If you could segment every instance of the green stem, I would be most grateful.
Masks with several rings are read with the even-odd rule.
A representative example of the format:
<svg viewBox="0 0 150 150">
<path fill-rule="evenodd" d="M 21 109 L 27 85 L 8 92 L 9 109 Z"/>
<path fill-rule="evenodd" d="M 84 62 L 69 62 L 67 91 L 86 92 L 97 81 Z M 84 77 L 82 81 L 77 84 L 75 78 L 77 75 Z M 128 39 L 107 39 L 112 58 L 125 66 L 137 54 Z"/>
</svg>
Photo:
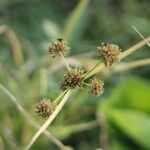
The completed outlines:
<svg viewBox="0 0 150 150">
<path fill-rule="evenodd" d="M 147 37 L 147 38 L 138 43 L 126 50 L 120 54 L 118 58 L 120 59 L 118 60 L 120 60 L 126 57 L 140 48 L 149 42 L 150 42 L 150 37 Z"/>
<path fill-rule="evenodd" d="M 68 90 L 69 89 L 66 90 L 59 95 L 54 101 L 55 104 L 58 104 L 60 102 L 61 98 Z"/>
<path fill-rule="evenodd" d="M 83 84 L 87 86 L 92 86 L 90 84 L 83 82 Z"/>
<path fill-rule="evenodd" d="M 132 26 L 132 27 L 139 35 L 142 39 L 146 39 L 144 37 L 138 30 L 135 26 Z M 148 41 L 147 44 L 150 49 L 150 43 Z"/>
<path fill-rule="evenodd" d="M 99 72 L 99 71 L 105 67 L 106 66 L 102 63 L 100 62 L 94 66 L 91 71 L 90 71 L 84 75 L 84 79 L 86 79 L 94 75 Z"/>
<path fill-rule="evenodd" d="M 69 89 L 65 95 L 62 100 L 56 108 L 54 112 L 52 114 L 48 119 L 41 127 L 32 138 L 28 144 L 25 148 L 24 150 L 29 150 L 37 139 L 47 128 L 55 118 L 63 107 L 65 103 L 66 103 L 68 99 L 71 94 L 72 91 L 70 90 Z"/>
<path fill-rule="evenodd" d="M 41 127 L 33 137 L 25 149 L 25 150 L 29 150 L 34 143 L 37 139 L 47 128 L 55 118 L 63 107 L 67 101 L 69 97 L 70 96 L 72 91 L 70 90 L 68 90 L 65 94 L 61 101 L 58 105 L 55 110 L 52 114 L 48 119 Z M 147 38 L 137 44 L 133 46 L 127 50 L 123 52 L 119 55 L 119 58 L 120 60 L 124 58 L 134 52 L 138 49 L 143 46 L 148 42 L 150 42 L 150 37 Z M 83 75 L 84 79 L 86 79 L 92 76 L 100 71 L 106 67 L 104 64 L 99 62 L 90 72 Z M 60 53 L 61 57 L 63 61 L 66 65 L 67 69 L 69 70 L 71 69 L 67 62 L 62 53 Z"/>
<path fill-rule="evenodd" d="M 60 52 L 60 55 L 63 62 L 66 66 L 67 70 L 71 70 L 71 69 L 63 54 L 64 53 Z"/>
<path fill-rule="evenodd" d="M 12 94 L 9 90 L 8 92 L 8 89 L 0 83 L 0 90 L 6 94 L 14 104 L 19 111 L 20 111 L 23 116 L 29 123 L 30 124 L 36 128 L 36 129 L 40 129 L 40 124 L 37 123 L 36 120 L 33 119 L 31 115 L 30 117 L 30 115 L 19 102 L 19 100 L 13 95 Z M 54 136 L 49 132 L 48 132 L 46 129 L 43 133 L 55 144 L 61 149 L 62 149 L 66 146 Z"/>
</svg>

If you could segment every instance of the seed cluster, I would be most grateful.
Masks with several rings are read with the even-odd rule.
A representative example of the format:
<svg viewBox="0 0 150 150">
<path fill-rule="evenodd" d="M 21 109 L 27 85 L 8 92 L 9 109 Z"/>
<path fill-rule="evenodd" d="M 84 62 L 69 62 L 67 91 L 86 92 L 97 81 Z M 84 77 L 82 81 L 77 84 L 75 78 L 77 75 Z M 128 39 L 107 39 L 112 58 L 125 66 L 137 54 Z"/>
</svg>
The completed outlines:
<svg viewBox="0 0 150 150">
<path fill-rule="evenodd" d="M 62 58 L 65 62 L 67 66 L 67 71 L 64 75 L 63 79 L 60 83 L 60 89 L 64 91 L 68 89 L 82 88 L 84 84 L 85 85 L 89 87 L 90 87 L 90 91 L 94 96 L 98 96 L 102 94 L 104 90 L 104 82 L 95 78 L 93 80 L 92 79 L 90 84 L 84 82 L 86 76 L 85 75 L 92 72 L 94 70 L 89 71 L 83 67 L 72 67 L 70 68 L 69 64 L 66 63 L 68 62 L 63 59 L 65 59 L 63 55 L 70 50 L 70 47 L 67 42 L 62 39 L 59 38 L 51 41 L 49 47 L 49 53 L 54 57 L 58 55 Z M 97 48 L 98 53 L 98 57 L 105 65 L 106 66 L 110 66 L 117 61 L 118 61 L 118 55 L 121 53 L 119 48 L 118 45 L 113 44 L 109 43 L 102 43 L 102 45 L 101 46 Z M 54 103 L 58 100 L 56 98 L 53 102 L 48 99 L 45 99 L 36 105 L 36 107 L 35 112 L 40 116 L 46 119 L 52 114 L 56 107 L 56 103 Z"/>
<path fill-rule="evenodd" d="M 71 68 L 71 70 L 67 71 L 68 72 L 64 75 L 64 79 L 61 81 L 60 86 L 60 87 L 63 91 L 69 88 L 74 89 L 77 87 L 82 87 L 83 81 L 84 80 L 83 75 L 85 70 L 84 70 L 81 68 Z"/>
<path fill-rule="evenodd" d="M 52 54 L 50 55 L 54 57 L 57 56 L 61 51 L 63 54 L 70 50 L 70 48 L 67 42 L 62 39 L 54 39 L 56 40 L 52 40 L 49 45 L 49 53 Z"/>
<path fill-rule="evenodd" d="M 91 92 L 94 96 L 98 96 L 102 94 L 104 90 L 104 82 L 101 80 L 99 80 L 95 78 L 91 81 L 91 87 L 90 85 Z"/>
<path fill-rule="evenodd" d="M 42 100 L 41 102 L 36 105 L 35 112 L 40 116 L 46 119 L 48 119 L 48 117 L 52 114 L 55 109 L 55 106 L 53 102 L 46 98 L 47 99 Z"/>
<path fill-rule="evenodd" d="M 98 53 L 98 57 L 105 65 L 106 66 L 111 66 L 111 65 L 119 60 L 118 57 L 119 54 L 121 53 L 119 48 L 118 45 L 109 43 L 102 43 L 102 46 L 98 47 L 97 49 Z"/>
</svg>

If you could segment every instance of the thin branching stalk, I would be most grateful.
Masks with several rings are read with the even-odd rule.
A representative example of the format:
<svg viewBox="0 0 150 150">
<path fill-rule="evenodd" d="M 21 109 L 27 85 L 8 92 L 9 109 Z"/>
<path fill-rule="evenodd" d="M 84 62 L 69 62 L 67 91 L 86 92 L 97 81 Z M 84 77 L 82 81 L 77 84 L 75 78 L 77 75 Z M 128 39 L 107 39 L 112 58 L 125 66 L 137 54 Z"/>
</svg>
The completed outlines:
<svg viewBox="0 0 150 150">
<path fill-rule="evenodd" d="M 138 49 L 145 45 L 146 44 L 148 43 L 146 42 L 150 42 L 150 37 L 147 38 L 140 42 L 136 44 L 130 48 L 126 50 L 119 55 L 119 58 L 120 60 L 124 58 L 134 52 Z"/>
<path fill-rule="evenodd" d="M 97 63 L 93 69 L 91 69 L 91 71 L 84 75 L 86 76 L 84 78 L 86 79 L 94 75 L 104 68 L 105 68 L 105 65 L 103 63 L 99 62 L 98 65 Z"/>
<path fill-rule="evenodd" d="M 131 69 L 142 66 L 150 65 L 150 58 L 146 59 L 143 59 L 135 61 L 132 61 L 127 63 L 123 63 L 116 65 L 113 67 L 112 66 L 112 71 L 116 73 L 117 72 L 121 72 Z"/>
<path fill-rule="evenodd" d="M 47 128 L 55 118 L 58 114 L 68 99 L 71 94 L 71 90 L 68 90 L 67 92 L 60 103 L 59 104 L 53 113 L 41 127 L 32 138 L 29 143 L 25 148 L 25 150 L 29 150 L 34 143 L 37 139 Z"/>
<path fill-rule="evenodd" d="M 100 132 L 99 139 L 101 147 L 103 150 L 110 150 L 109 142 L 109 138 L 106 124 L 106 120 L 104 114 L 103 113 L 99 111 L 99 113 L 98 111 L 96 115 L 97 121 L 98 123 L 100 128 Z"/>
<path fill-rule="evenodd" d="M 4 92 L 10 99 L 15 105 L 17 108 L 28 122 L 36 128 L 39 129 L 40 127 L 40 126 L 30 115 L 23 107 L 15 97 L 16 96 L 13 96 L 0 82 L 0 90 Z M 50 133 L 48 131 L 44 131 L 44 135 L 45 135 L 55 144 L 61 149 L 63 149 L 65 147 L 63 143 L 56 138 Z"/>
<path fill-rule="evenodd" d="M 72 70 L 71 69 L 68 63 L 64 57 L 63 53 L 61 52 L 60 51 L 60 56 L 63 62 L 68 70 Z"/>
<path fill-rule="evenodd" d="M 0 135 L 0 146 L 1 150 L 4 150 L 5 148 L 4 143 Z"/>
<path fill-rule="evenodd" d="M 148 44 L 146 43 L 150 41 L 150 37 L 146 38 L 148 39 L 145 39 L 142 41 L 136 44 L 130 48 L 126 50 L 119 55 L 119 60 L 123 59 L 124 58 L 134 52 L 138 49 L 146 44 Z M 104 64 L 102 63 L 98 63 L 90 72 L 85 75 L 85 79 L 86 79 L 92 76 L 100 71 L 101 71 L 105 68 L 106 68 Z"/>
<path fill-rule="evenodd" d="M 142 39 L 146 39 L 144 37 L 138 30 L 135 26 L 132 26 L 132 27 L 138 34 Z M 148 41 L 147 44 L 150 49 L 150 43 Z"/>
<path fill-rule="evenodd" d="M 98 122 L 95 120 L 93 121 L 89 121 L 91 122 L 82 123 L 77 125 L 76 124 L 77 128 L 76 132 L 79 132 L 89 130 L 94 128 L 98 126 Z"/>
<path fill-rule="evenodd" d="M 60 94 L 55 100 L 54 103 L 57 104 L 58 104 L 62 97 L 68 90 L 66 90 Z"/>
<path fill-rule="evenodd" d="M 72 90 L 69 90 L 65 95 L 62 100 L 58 105 L 53 113 L 48 119 L 41 127 L 32 138 L 31 140 L 26 147 L 25 150 L 29 150 L 34 143 L 42 133 L 42 131 L 43 133 L 55 118 L 58 114 L 64 105 L 71 94 Z M 118 58 L 119 58 L 120 61 L 122 59 L 134 52 L 138 49 L 143 46 L 148 42 L 150 41 L 150 37 L 146 38 L 148 39 L 145 39 L 137 44 L 136 44 L 130 48 L 120 54 Z M 94 75 L 100 71 L 101 71 L 107 67 L 102 63 L 98 63 L 88 74 L 85 74 L 87 75 L 83 78 L 86 79 Z"/>
</svg>

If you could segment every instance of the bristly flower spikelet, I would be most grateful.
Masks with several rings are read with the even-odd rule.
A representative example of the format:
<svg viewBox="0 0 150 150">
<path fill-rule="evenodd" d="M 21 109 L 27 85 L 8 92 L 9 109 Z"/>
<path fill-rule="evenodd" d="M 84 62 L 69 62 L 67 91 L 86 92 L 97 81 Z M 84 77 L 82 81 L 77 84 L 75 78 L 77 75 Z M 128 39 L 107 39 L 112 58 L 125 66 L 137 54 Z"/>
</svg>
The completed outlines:
<svg viewBox="0 0 150 150">
<path fill-rule="evenodd" d="M 49 45 L 49 51 L 50 55 L 54 57 L 58 55 L 60 54 L 58 53 L 63 53 L 63 54 L 67 53 L 70 49 L 70 47 L 67 42 L 62 39 L 58 38 L 60 39 L 51 40 L 50 44 Z"/>
<path fill-rule="evenodd" d="M 35 113 L 36 111 L 37 115 L 43 117 L 45 119 L 46 119 L 52 114 L 55 109 L 55 104 L 50 100 L 46 98 L 44 99 L 39 103 L 37 104 L 35 108 Z"/>
<path fill-rule="evenodd" d="M 69 88 L 72 89 L 78 88 L 82 87 L 84 78 L 83 75 L 85 72 L 85 70 L 81 68 L 75 67 L 77 68 L 71 68 L 71 70 L 67 71 L 65 74 L 63 79 L 60 83 L 60 89 L 64 90 L 63 91 Z"/>
<path fill-rule="evenodd" d="M 120 60 L 119 59 L 118 57 L 121 52 L 118 45 L 110 43 L 110 42 L 106 43 L 101 43 L 103 44 L 99 47 L 97 47 L 98 57 L 105 65 L 106 66 L 110 66 L 114 63 Z"/>
<path fill-rule="evenodd" d="M 73 89 L 80 88 L 86 86 L 90 87 L 90 91 L 94 96 L 98 96 L 101 95 L 104 91 L 104 81 L 96 79 L 95 76 L 98 72 L 103 71 L 103 69 L 109 69 L 108 65 L 109 66 L 113 65 L 117 61 L 121 60 L 135 51 L 147 43 L 150 42 L 150 37 L 149 37 L 138 43 L 125 51 L 121 53 L 121 52 L 118 45 L 113 44 L 109 43 L 102 43 L 102 45 L 101 46 L 97 48 L 98 56 L 100 60 L 90 71 L 86 70 L 79 67 L 74 68 L 70 67 L 67 61 L 64 56 L 64 53 L 68 51 L 70 48 L 66 42 L 62 39 L 52 40 L 49 47 L 49 51 L 52 56 L 56 56 L 59 55 L 59 57 L 66 66 L 67 71 L 65 74 L 63 79 L 60 84 L 60 87 L 63 91 L 53 102 L 48 99 L 44 99 L 39 103 L 36 106 L 35 112 L 40 116 L 48 120 L 44 123 L 33 137 L 27 146 L 27 149 L 29 149 L 37 139 L 47 128 L 52 122 L 58 114 L 63 107 L 64 105 L 67 101 L 73 90 Z M 66 150 L 70 150 L 72 148 L 64 146 L 60 149 Z M 92 79 L 90 84 L 86 82 L 88 78 L 93 77 L 94 75 L 94 78 Z"/>
<path fill-rule="evenodd" d="M 104 91 L 104 81 L 96 79 L 95 77 L 94 80 L 93 78 L 91 82 L 90 89 L 91 93 L 95 96 L 100 96 Z"/>
</svg>

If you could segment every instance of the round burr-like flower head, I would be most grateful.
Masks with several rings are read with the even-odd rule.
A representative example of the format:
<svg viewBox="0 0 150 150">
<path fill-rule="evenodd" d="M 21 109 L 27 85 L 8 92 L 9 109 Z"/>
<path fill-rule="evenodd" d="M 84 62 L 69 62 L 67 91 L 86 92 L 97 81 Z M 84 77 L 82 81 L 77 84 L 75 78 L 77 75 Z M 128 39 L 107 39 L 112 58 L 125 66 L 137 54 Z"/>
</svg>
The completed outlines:
<svg viewBox="0 0 150 150">
<path fill-rule="evenodd" d="M 48 119 L 51 114 L 52 114 L 55 109 L 55 106 L 53 102 L 46 98 L 47 99 L 43 99 L 40 103 L 37 104 L 35 108 L 35 112 L 40 116 L 46 119 Z"/>
<path fill-rule="evenodd" d="M 49 45 L 49 52 L 53 57 L 57 56 L 61 51 L 63 54 L 69 51 L 70 49 L 70 47 L 67 42 L 62 39 L 54 39 L 56 40 L 52 40 Z"/>
<path fill-rule="evenodd" d="M 81 68 L 71 68 L 71 70 L 67 71 L 68 72 L 64 75 L 64 79 L 62 80 L 60 84 L 60 88 L 63 90 L 65 90 L 69 88 L 74 89 L 77 87 L 80 88 L 78 87 L 82 87 L 83 81 L 84 80 L 83 75 L 85 71 L 86 70 L 84 70 Z"/>
<path fill-rule="evenodd" d="M 104 90 L 104 82 L 101 80 L 99 80 L 95 78 L 91 81 L 91 87 L 90 85 L 91 92 L 94 96 L 98 96 L 102 94 Z"/>
<path fill-rule="evenodd" d="M 121 53 L 118 45 L 110 43 L 110 42 L 106 43 L 102 43 L 102 44 L 101 46 L 97 48 L 98 53 L 98 57 L 105 65 L 106 66 L 110 66 L 114 63 L 118 61 L 119 61 L 119 57 L 118 57 L 120 53 Z"/>
</svg>

